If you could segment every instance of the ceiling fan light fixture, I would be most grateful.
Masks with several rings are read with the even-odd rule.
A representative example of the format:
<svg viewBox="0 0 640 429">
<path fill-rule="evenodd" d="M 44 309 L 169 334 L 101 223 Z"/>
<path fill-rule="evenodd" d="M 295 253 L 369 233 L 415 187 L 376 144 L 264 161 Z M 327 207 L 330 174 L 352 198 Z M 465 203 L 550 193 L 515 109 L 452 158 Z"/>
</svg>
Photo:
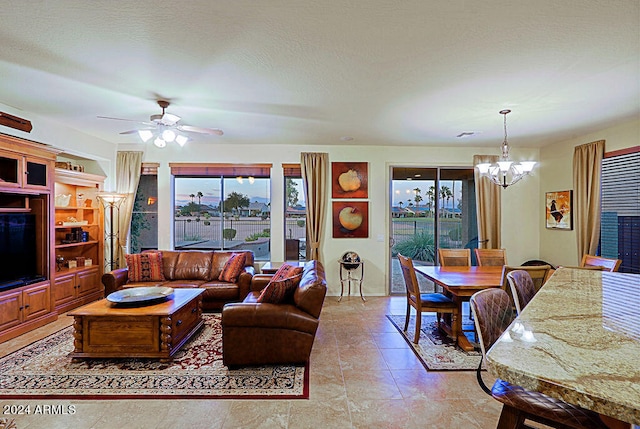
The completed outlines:
<svg viewBox="0 0 640 429">
<path fill-rule="evenodd" d="M 179 134 L 178 134 L 175 139 L 176 143 L 180 145 L 181 147 L 185 145 L 190 139 L 189 137 Z"/>
<path fill-rule="evenodd" d="M 163 140 L 164 140 L 169 143 L 174 141 L 176 138 L 176 134 L 173 130 L 169 129 L 165 129 L 162 133 L 161 135 Z"/>
<path fill-rule="evenodd" d="M 168 125 L 172 125 L 176 123 L 182 119 L 178 116 L 173 114 L 167 113 L 166 113 L 162 115 L 162 122 Z"/>
<path fill-rule="evenodd" d="M 158 148 L 162 148 L 166 147 L 166 141 L 161 138 L 162 137 L 157 137 L 154 141 L 154 145 L 158 147 Z"/>
<path fill-rule="evenodd" d="M 138 134 L 142 141 L 146 143 L 148 141 L 153 137 L 153 132 L 149 130 L 138 130 Z"/>
</svg>

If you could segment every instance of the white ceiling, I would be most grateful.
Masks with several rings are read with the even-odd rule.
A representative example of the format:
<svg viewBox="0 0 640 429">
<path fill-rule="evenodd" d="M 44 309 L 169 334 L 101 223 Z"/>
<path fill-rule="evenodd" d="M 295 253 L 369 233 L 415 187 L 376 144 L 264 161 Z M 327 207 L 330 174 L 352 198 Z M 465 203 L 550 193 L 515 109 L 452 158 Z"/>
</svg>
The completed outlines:
<svg viewBox="0 0 640 429">
<path fill-rule="evenodd" d="M 135 143 L 135 135 L 118 135 L 136 124 L 95 118 L 106 116 L 144 121 L 160 111 L 154 100 L 165 97 L 173 102 L 167 111 L 181 116 L 185 124 L 224 129 L 224 136 L 196 136 L 195 143 L 318 144 L 343 144 L 342 135 L 355 138 L 347 144 L 484 146 L 500 144 L 503 132 L 501 108 L 514 110 L 508 117 L 509 141 L 512 146 L 533 147 L 602 129 L 640 117 L 640 4 L 639 0 L 545 0 L 527 1 L 427 0 L 249 0 L 127 1 L 104 0 L 3 0 L 0 17 L 0 103 L 21 110 L 28 120 L 30 114 L 46 117 L 114 143 Z M 474 137 L 456 138 L 461 132 L 477 132 Z"/>
</svg>

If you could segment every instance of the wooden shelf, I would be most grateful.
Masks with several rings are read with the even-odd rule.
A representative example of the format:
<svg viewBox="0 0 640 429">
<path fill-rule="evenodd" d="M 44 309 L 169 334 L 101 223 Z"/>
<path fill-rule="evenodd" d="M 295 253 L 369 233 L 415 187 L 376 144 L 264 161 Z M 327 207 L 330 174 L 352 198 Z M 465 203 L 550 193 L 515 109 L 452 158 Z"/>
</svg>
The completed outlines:
<svg viewBox="0 0 640 429">
<path fill-rule="evenodd" d="M 55 210 L 99 210 L 99 208 L 97 207 L 87 207 L 67 206 L 57 206 L 56 205 Z"/>
<path fill-rule="evenodd" d="M 83 242 L 68 243 L 62 244 L 56 244 L 55 247 L 57 249 L 64 248 L 68 248 L 80 246 L 90 245 L 100 243 L 96 240 L 89 240 L 91 241 Z"/>
<path fill-rule="evenodd" d="M 76 273 L 85 271 L 94 268 L 98 268 L 99 270 L 99 265 L 95 264 L 93 264 L 89 266 L 80 266 L 75 268 L 71 268 L 65 267 L 61 268 L 60 271 L 56 271 L 55 276 L 58 277 L 70 274 L 76 274 Z"/>
<path fill-rule="evenodd" d="M 55 238 L 55 254 L 68 262 L 80 257 L 92 260 L 92 265 L 88 266 L 83 265 L 73 268 L 61 267 L 60 271 L 54 271 L 54 283 L 53 294 L 54 306 L 58 313 L 65 312 L 95 300 L 103 297 L 103 287 L 101 282 L 103 255 L 103 209 L 97 197 L 103 186 L 104 177 L 86 173 L 55 168 L 55 195 L 68 195 L 70 204 L 65 206 L 55 206 L 54 232 Z M 89 241 L 84 241 L 69 243 L 62 243 L 72 230 L 81 230 L 89 233 Z M 86 222 L 86 224 L 68 225 L 63 225 L 62 222 Z"/>
</svg>

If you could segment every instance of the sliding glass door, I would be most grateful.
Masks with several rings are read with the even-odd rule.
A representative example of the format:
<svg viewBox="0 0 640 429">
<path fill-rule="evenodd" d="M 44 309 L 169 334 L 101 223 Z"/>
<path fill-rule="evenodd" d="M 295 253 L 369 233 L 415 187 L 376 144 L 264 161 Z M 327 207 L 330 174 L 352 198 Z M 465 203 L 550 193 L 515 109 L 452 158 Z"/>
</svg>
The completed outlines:
<svg viewBox="0 0 640 429">
<path fill-rule="evenodd" d="M 405 287 L 397 255 L 399 253 L 412 258 L 415 265 L 435 265 L 437 260 L 437 248 L 477 248 L 477 227 L 475 205 L 474 177 L 472 168 L 452 168 L 392 167 L 390 190 L 390 204 L 391 268 L 390 289 L 391 293 L 405 293 Z M 421 289 L 428 290 L 432 287 L 419 278 Z"/>
</svg>

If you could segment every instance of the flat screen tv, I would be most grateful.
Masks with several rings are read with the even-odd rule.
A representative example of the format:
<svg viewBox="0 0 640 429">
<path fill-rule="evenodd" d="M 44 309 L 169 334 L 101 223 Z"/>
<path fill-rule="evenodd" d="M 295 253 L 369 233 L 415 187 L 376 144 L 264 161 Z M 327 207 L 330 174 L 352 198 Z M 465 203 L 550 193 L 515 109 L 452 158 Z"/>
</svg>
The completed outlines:
<svg viewBox="0 0 640 429">
<path fill-rule="evenodd" d="M 37 272 L 36 233 L 35 215 L 26 213 L 0 213 L 0 291 L 28 284 L 45 279 Z"/>
</svg>

